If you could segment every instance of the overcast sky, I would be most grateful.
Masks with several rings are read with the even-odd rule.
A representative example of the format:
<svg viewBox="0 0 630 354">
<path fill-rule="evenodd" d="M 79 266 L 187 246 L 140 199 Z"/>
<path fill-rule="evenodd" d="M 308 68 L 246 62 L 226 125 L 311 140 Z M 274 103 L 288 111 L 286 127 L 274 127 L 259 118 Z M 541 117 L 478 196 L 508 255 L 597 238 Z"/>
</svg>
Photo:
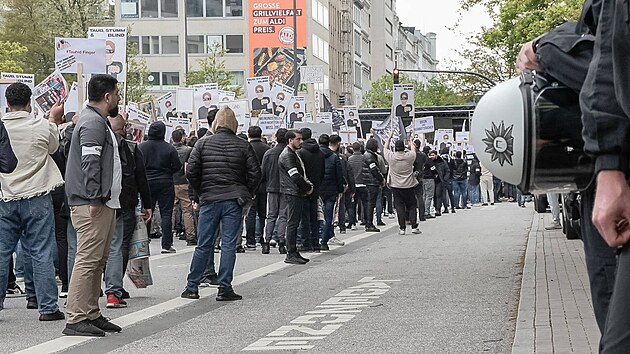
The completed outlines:
<svg viewBox="0 0 630 354">
<path fill-rule="evenodd" d="M 449 60 L 461 60 L 455 50 L 467 46 L 467 37 L 473 33 L 477 33 L 481 31 L 482 26 L 489 27 L 492 23 L 489 17 L 482 7 L 477 7 L 467 12 L 460 18 L 458 13 L 459 5 L 459 0 L 397 0 L 397 13 L 403 25 L 414 27 L 421 30 L 423 34 L 433 32 L 437 34 L 437 58 L 440 62 L 439 68 L 446 69 Z M 461 25 L 454 31 L 448 29 L 457 23 Z"/>
</svg>

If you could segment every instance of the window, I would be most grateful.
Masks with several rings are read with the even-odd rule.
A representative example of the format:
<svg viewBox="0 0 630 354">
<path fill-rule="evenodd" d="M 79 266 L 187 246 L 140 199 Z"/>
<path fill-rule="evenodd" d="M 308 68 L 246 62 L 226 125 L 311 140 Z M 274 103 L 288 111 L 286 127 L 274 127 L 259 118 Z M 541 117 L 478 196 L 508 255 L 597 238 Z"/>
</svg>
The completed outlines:
<svg viewBox="0 0 630 354">
<path fill-rule="evenodd" d="M 186 0 L 186 13 L 187 17 L 203 17 L 204 15 L 203 4 L 204 4 L 203 0 Z"/>
<path fill-rule="evenodd" d="M 354 65 L 354 81 L 355 86 L 360 87 L 362 86 L 362 72 L 361 65 L 359 62 L 355 62 Z"/>
<path fill-rule="evenodd" d="M 158 16 L 158 0 L 141 0 L 141 17 L 144 18 L 157 18 Z"/>
<path fill-rule="evenodd" d="M 205 52 L 205 43 L 204 36 L 202 35 L 199 35 L 195 36 L 188 36 L 187 43 L 188 53 L 191 54 L 204 54 Z"/>
<path fill-rule="evenodd" d="M 162 36 L 162 50 L 161 54 L 179 54 L 179 43 L 178 36 Z"/>
<path fill-rule="evenodd" d="M 361 10 L 358 6 L 354 5 L 353 18 L 354 21 L 360 28 L 361 24 Z"/>
<path fill-rule="evenodd" d="M 206 0 L 206 17 L 223 17 L 223 7 L 222 0 Z"/>
<path fill-rule="evenodd" d="M 151 72 L 147 79 L 149 84 L 155 86 L 159 86 L 160 84 L 160 73 L 158 72 Z"/>
<path fill-rule="evenodd" d="M 392 34 L 393 32 L 393 26 L 391 22 L 387 19 L 386 18 L 386 23 L 385 28 L 387 33 Z"/>
<path fill-rule="evenodd" d="M 141 53 L 144 54 L 158 54 L 160 53 L 159 48 L 160 43 L 159 42 L 159 36 L 142 36 L 141 39 L 141 46 L 142 50 Z"/>
<path fill-rule="evenodd" d="M 207 48 L 214 48 L 214 46 L 218 43 L 219 46 L 223 47 L 223 36 L 219 35 L 214 35 L 210 36 L 207 36 Z"/>
<path fill-rule="evenodd" d="M 138 52 L 139 54 L 140 52 L 140 38 L 137 36 L 130 36 L 129 39 L 129 41 L 133 48 L 134 46 Z"/>
<path fill-rule="evenodd" d="M 243 36 L 241 35 L 226 35 L 225 42 L 225 48 L 227 49 L 228 53 L 243 53 Z"/>
<path fill-rule="evenodd" d="M 362 52 L 361 47 L 361 41 L 362 43 L 361 35 L 359 32 L 355 31 L 354 34 L 354 51 L 356 55 L 361 56 Z"/>
<path fill-rule="evenodd" d="M 312 37 L 312 47 L 313 55 L 327 63 L 329 62 L 329 46 L 328 42 L 318 37 L 317 35 L 313 34 Z"/>
<path fill-rule="evenodd" d="M 243 17 L 242 0 L 226 0 L 225 3 L 225 16 L 228 17 Z"/>
<path fill-rule="evenodd" d="M 232 71 L 231 73 L 233 76 L 231 84 L 233 85 L 237 85 L 241 86 L 244 85 L 245 81 L 244 72 L 242 71 Z"/>
<path fill-rule="evenodd" d="M 138 18 L 139 13 L 138 12 L 138 0 L 122 0 L 121 5 L 121 18 Z"/>
<path fill-rule="evenodd" d="M 163 72 L 162 75 L 162 85 L 165 86 L 178 86 L 179 84 L 179 72 Z"/>
<path fill-rule="evenodd" d="M 386 45 L 386 49 L 385 54 L 388 59 L 392 60 L 393 56 L 393 52 L 392 48 L 388 45 Z"/>
<path fill-rule="evenodd" d="M 161 16 L 167 18 L 179 17 L 178 16 L 178 2 L 180 1 L 166 0 L 161 0 Z"/>
</svg>

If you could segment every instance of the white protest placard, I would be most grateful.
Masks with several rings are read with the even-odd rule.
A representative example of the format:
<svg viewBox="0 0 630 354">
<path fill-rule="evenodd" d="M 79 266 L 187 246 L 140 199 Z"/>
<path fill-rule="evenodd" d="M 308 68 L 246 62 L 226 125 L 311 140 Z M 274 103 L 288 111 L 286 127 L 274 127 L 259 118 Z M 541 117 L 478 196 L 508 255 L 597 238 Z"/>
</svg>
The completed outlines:
<svg viewBox="0 0 630 354">
<path fill-rule="evenodd" d="M 306 109 L 306 98 L 303 96 L 294 96 L 290 102 L 289 123 L 291 127 L 296 122 L 302 122 L 306 120 L 304 120 Z"/>
<path fill-rule="evenodd" d="M 157 119 L 158 123 L 160 121 L 164 123 L 166 128 L 166 130 L 164 138 L 165 141 L 170 143 L 171 138 L 172 134 L 175 129 L 174 125 L 171 121 L 167 121 L 164 117 Z"/>
<path fill-rule="evenodd" d="M 251 111 L 257 111 L 264 110 L 268 112 L 271 112 L 272 107 L 270 80 L 268 76 L 262 77 L 252 77 L 246 79 L 247 93 L 247 97 L 251 104 Z"/>
<path fill-rule="evenodd" d="M 394 113 L 396 117 L 406 118 L 410 118 L 414 117 L 414 88 L 413 84 L 394 84 L 393 89 L 393 107 L 395 107 Z"/>
<path fill-rule="evenodd" d="M 13 73 L 0 73 L 0 79 L 5 80 L 10 80 L 13 82 L 18 82 L 26 84 L 32 91 L 35 86 L 35 74 Z M 5 97 L 4 91 L 3 90 L 0 100 L 0 107 L 7 107 L 4 103 Z M 43 118 L 43 112 L 34 112 L 35 115 L 40 118 Z M 34 99 L 32 101 L 32 106 L 35 110 L 36 107 Z M 4 112 L 4 110 L 1 111 Z"/>
<path fill-rule="evenodd" d="M 435 133 L 435 146 L 439 152 L 445 148 L 449 148 L 452 146 L 454 139 L 454 133 L 453 129 L 438 129 Z"/>
<path fill-rule="evenodd" d="M 350 129 L 352 130 L 347 130 L 339 131 L 339 136 L 341 137 L 343 145 L 344 144 L 351 144 L 357 141 L 358 141 L 358 133 L 356 129 Z"/>
<path fill-rule="evenodd" d="M 249 122 L 248 118 L 249 110 L 249 100 L 235 100 L 237 101 L 221 102 L 219 104 L 219 108 L 227 106 L 234 111 L 237 120 L 239 124 L 239 132 L 243 131 L 247 131 L 249 127 Z"/>
<path fill-rule="evenodd" d="M 157 103 L 161 113 L 160 116 L 165 117 L 167 120 L 174 117 L 177 117 L 177 98 L 173 92 L 169 92 L 156 99 Z"/>
<path fill-rule="evenodd" d="M 127 40 L 127 27 L 90 27 L 88 30 L 88 38 L 93 39 L 101 39 L 106 41 L 105 54 L 106 73 L 113 76 L 120 82 L 126 82 L 126 64 L 127 52 L 126 48 Z"/>
<path fill-rule="evenodd" d="M 236 94 L 235 92 L 231 91 L 222 90 L 218 90 L 218 95 L 220 103 L 221 102 L 227 102 L 235 100 Z"/>
<path fill-rule="evenodd" d="M 435 128 L 434 127 L 434 121 L 433 116 L 427 116 L 429 117 L 415 118 L 414 121 L 414 129 L 415 133 L 419 134 L 424 133 L 430 133 L 434 132 Z"/>
<path fill-rule="evenodd" d="M 8 113 L 8 106 L 6 102 L 6 99 L 5 94 L 6 90 L 11 83 L 7 82 L 0 82 L 0 117 L 2 117 L 7 111 Z"/>
<path fill-rule="evenodd" d="M 258 125 L 262 131 L 264 136 L 270 137 L 281 127 L 282 123 L 282 119 L 272 114 L 262 114 L 258 116 Z"/>
<path fill-rule="evenodd" d="M 194 106 L 196 109 L 196 118 L 201 120 L 202 119 L 206 119 L 209 111 L 213 109 L 218 109 L 220 100 L 218 90 L 218 83 L 207 83 L 203 84 L 193 85 L 194 95 Z"/>
<path fill-rule="evenodd" d="M 127 122 L 130 130 L 132 134 L 132 140 L 139 143 L 143 140 L 147 127 L 149 124 L 151 117 L 150 115 L 136 108 L 137 104 L 134 106 L 130 102 L 127 107 L 128 117 Z"/>
<path fill-rule="evenodd" d="M 177 111 L 181 113 L 183 117 L 184 113 L 186 116 L 191 115 L 194 110 L 193 104 L 194 102 L 194 88 L 185 88 L 179 87 L 176 89 L 176 93 Z"/>
<path fill-rule="evenodd" d="M 190 122 L 188 118 L 174 118 L 169 121 L 173 124 L 174 128 L 174 130 L 180 129 L 184 131 L 184 132 L 186 136 L 189 131 L 190 133 Z"/>
<path fill-rule="evenodd" d="M 287 108 L 290 103 L 293 96 L 294 89 L 291 87 L 280 83 L 276 81 L 273 86 L 271 94 L 273 102 L 272 105 L 273 109 L 273 113 L 279 117 L 284 118 L 289 110 Z"/>
<path fill-rule="evenodd" d="M 358 110 L 356 106 L 343 106 L 344 117 L 345 125 L 348 128 L 355 128 L 360 126 L 360 122 Z"/>
<path fill-rule="evenodd" d="M 311 112 L 307 112 L 304 117 L 304 121 L 308 123 L 314 122 L 313 119 L 312 113 Z"/>
<path fill-rule="evenodd" d="M 73 82 L 70 87 L 68 95 L 64 105 L 64 110 L 66 122 L 69 122 L 75 114 L 79 111 L 78 90 L 79 86 L 77 82 Z"/>
<path fill-rule="evenodd" d="M 455 132 L 455 141 L 459 142 L 468 143 L 469 141 L 469 132 Z"/>
<path fill-rule="evenodd" d="M 51 109 L 54 104 L 58 101 L 62 101 L 68 96 L 68 88 L 67 83 L 59 71 L 55 71 L 34 88 L 32 93 L 37 107 L 43 112 L 46 112 Z"/>
<path fill-rule="evenodd" d="M 324 71 L 323 66 L 300 66 L 300 82 L 305 84 L 310 83 L 324 83 Z"/>
<path fill-rule="evenodd" d="M 332 125 L 325 123 L 314 123 L 296 122 L 294 128 L 296 129 L 307 128 L 311 129 L 312 133 L 312 138 L 317 139 L 323 134 L 332 135 L 333 131 L 332 130 Z"/>
<path fill-rule="evenodd" d="M 77 73 L 77 68 L 76 63 L 79 62 L 83 63 L 83 70 L 86 75 L 95 74 L 106 74 L 106 40 L 102 39 L 70 38 L 63 38 L 55 37 L 55 62 L 56 66 L 61 73 Z"/>
<path fill-rule="evenodd" d="M 316 114 L 316 116 L 315 121 L 318 123 L 332 124 L 332 112 L 320 112 Z"/>
</svg>

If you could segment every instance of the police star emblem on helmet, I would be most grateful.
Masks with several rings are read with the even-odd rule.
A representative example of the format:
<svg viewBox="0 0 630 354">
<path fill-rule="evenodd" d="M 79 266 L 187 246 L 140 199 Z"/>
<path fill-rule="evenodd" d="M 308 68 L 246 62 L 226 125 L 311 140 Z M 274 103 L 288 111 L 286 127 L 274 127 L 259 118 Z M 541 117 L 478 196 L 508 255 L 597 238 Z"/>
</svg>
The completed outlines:
<svg viewBox="0 0 630 354">
<path fill-rule="evenodd" d="M 491 155 L 491 161 L 493 162 L 497 160 L 502 167 L 506 162 L 513 166 L 512 157 L 514 153 L 514 139 L 512 135 L 513 125 L 506 128 L 503 120 L 498 126 L 493 122 L 490 130 L 485 129 L 486 137 L 482 140 L 486 146 L 485 152 Z"/>
</svg>

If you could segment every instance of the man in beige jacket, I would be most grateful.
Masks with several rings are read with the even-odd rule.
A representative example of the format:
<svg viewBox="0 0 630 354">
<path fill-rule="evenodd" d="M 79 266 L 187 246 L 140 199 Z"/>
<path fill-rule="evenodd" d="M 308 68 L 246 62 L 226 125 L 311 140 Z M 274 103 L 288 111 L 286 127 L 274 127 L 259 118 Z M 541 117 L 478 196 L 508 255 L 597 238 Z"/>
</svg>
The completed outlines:
<svg viewBox="0 0 630 354">
<path fill-rule="evenodd" d="M 58 308 L 58 290 L 55 278 L 55 269 L 53 263 L 54 248 L 56 247 L 52 198 L 50 192 L 64 183 L 61 174 L 50 155 L 59 148 L 59 133 L 55 124 L 35 117 L 31 112 L 31 90 L 26 84 L 14 83 L 7 88 L 5 95 L 10 112 L 1 117 L 10 138 L 18 163 L 14 172 L 0 175 L 0 310 L 2 309 L 6 291 L 9 261 L 19 240 L 31 255 L 34 286 L 40 315 L 38 320 L 43 321 L 63 320 L 65 316 Z M 63 116 L 63 106 L 58 104 L 53 107 L 50 120 L 55 121 Z"/>
</svg>

